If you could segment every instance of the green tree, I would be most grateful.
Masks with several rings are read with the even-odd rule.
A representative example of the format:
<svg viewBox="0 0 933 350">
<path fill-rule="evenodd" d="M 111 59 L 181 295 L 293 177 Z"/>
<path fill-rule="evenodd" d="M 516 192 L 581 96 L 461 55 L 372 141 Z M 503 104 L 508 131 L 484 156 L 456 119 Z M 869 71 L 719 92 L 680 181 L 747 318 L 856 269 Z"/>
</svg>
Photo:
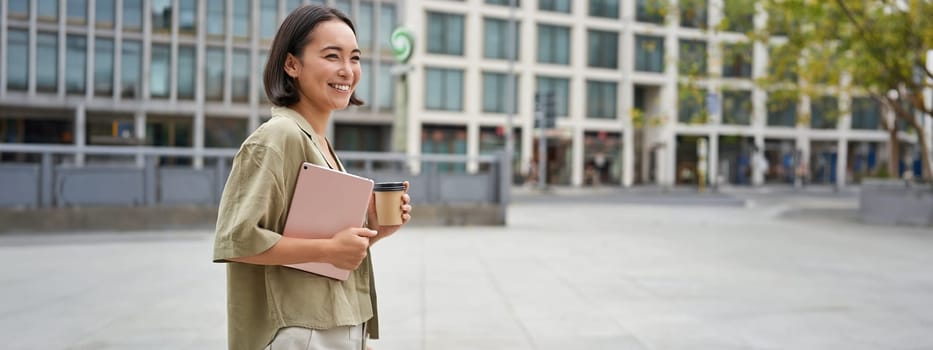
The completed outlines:
<svg viewBox="0 0 933 350">
<path fill-rule="evenodd" d="M 891 152 L 888 172 L 895 174 L 899 158 L 898 132 L 903 130 L 918 137 L 922 152 L 925 180 L 933 178 L 925 132 L 912 110 L 930 114 L 933 109 L 929 101 L 924 101 L 923 90 L 932 86 L 927 79 L 933 79 L 933 72 L 926 69 L 926 51 L 933 49 L 933 1 L 927 0 L 830 0 L 761 0 L 759 5 L 768 15 L 767 25 L 749 34 L 753 39 L 780 48 L 771 51 L 769 73 L 758 81 L 764 88 L 810 96 L 812 102 L 826 94 L 829 88 L 847 92 L 853 96 L 870 96 L 894 111 L 896 117 L 893 121 L 882 117 L 881 125 L 890 135 Z M 724 12 L 729 13 L 739 10 L 726 8 Z M 852 77 L 849 81 L 844 81 L 843 76 Z"/>
<path fill-rule="evenodd" d="M 898 132 L 916 135 L 921 149 L 925 180 L 933 179 L 925 130 L 915 116 L 915 112 L 930 114 L 933 110 L 930 101 L 924 101 L 923 90 L 932 87 L 928 80 L 933 78 L 933 73 L 926 68 L 926 52 L 933 49 L 933 0 L 757 0 L 722 0 L 720 23 L 711 23 L 709 30 L 720 32 L 738 32 L 746 34 L 751 40 L 764 43 L 769 47 L 769 68 L 765 76 L 758 79 L 757 83 L 769 92 L 769 109 L 782 109 L 795 104 L 801 95 L 809 96 L 812 102 L 819 102 L 829 94 L 845 92 L 852 96 L 869 96 L 894 111 L 895 119 L 880 118 L 881 126 L 889 135 L 891 145 L 887 173 L 896 174 L 900 156 Z M 661 15 L 677 8 L 683 17 L 685 10 L 689 15 L 699 0 L 669 0 L 664 6 L 656 9 Z M 681 95 L 698 89 L 692 82 L 706 73 L 682 71 Z M 752 15 L 755 8 L 764 11 L 768 15 L 763 28 L 752 28 Z M 808 110 L 798 115 L 797 124 L 811 124 L 811 116 Z M 728 63 L 736 58 L 727 54 L 723 62 Z M 841 113 L 828 115 L 829 123 Z M 843 82 L 844 76 L 851 78 Z"/>
</svg>

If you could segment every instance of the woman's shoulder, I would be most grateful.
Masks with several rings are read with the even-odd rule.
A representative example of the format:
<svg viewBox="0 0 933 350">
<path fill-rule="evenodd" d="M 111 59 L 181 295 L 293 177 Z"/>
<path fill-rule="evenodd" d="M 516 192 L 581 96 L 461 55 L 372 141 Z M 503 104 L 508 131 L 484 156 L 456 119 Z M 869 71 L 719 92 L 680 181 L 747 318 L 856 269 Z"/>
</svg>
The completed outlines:
<svg viewBox="0 0 933 350">
<path fill-rule="evenodd" d="M 293 121 L 285 117 L 275 116 L 260 125 L 248 138 L 260 139 L 271 138 L 277 139 L 282 137 L 297 136 L 301 136 L 302 132 L 299 126 Z"/>
<path fill-rule="evenodd" d="M 244 140 L 243 145 L 261 145 L 274 148 L 280 151 L 287 149 L 287 145 L 293 144 L 296 142 L 300 142 L 303 136 L 301 129 L 292 121 L 287 118 L 279 117 L 273 117 L 262 124 L 255 130 Z"/>
<path fill-rule="evenodd" d="M 293 122 L 287 118 L 273 117 L 262 124 L 243 141 L 237 153 L 237 158 L 249 159 L 255 162 L 274 165 L 273 168 L 280 168 L 279 163 L 284 162 L 289 163 L 296 154 L 296 145 L 304 141 L 301 129 Z"/>
</svg>

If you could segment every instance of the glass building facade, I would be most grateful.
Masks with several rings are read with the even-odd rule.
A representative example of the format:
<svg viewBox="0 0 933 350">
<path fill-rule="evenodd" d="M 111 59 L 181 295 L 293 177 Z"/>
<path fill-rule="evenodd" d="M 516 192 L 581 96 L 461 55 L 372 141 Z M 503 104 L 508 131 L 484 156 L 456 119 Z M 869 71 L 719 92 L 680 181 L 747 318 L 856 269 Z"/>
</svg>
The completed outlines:
<svg viewBox="0 0 933 350">
<path fill-rule="evenodd" d="M 248 133 L 268 118 L 270 105 L 263 90 L 261 74 L 278 24 L 297 6 L 325 1 L 261 0 L 40 0 L 9 0 L 0 12 L 3 17 L 0 75 L 0 142 L 7 144 L 56 144 L 126 146 L 144 145 L 197 149 L 238 147 Z M 395 78 L 389 71 L 392 59 L 387 36 L 377 31 L 397 28 L 401 14 L 395 1 L 353 1 L 329 2 L 333 6 L 343 6 L 358 25 L 365 76 L 360 86 L 366 105 L 335 113 L 334 123 L 349 142 L 340 142 L 342 149 L 371 151 L 374 131 L 383 142 L 375 149 L 386 151 L 393 119 Z M 174 163 L 203 166 L 203 159 L 188 157 Z M 25 158 L 4 153 L 4 162 Z"/>
<path fill-rule="evenodd" d="M 402 151 L 414 156 L 426 153 L 476 155 L 491 154 L 503 146 L 511 112 L 518 183 L 538 161 L 534 123 L 536 98 L 550 97 L 557 117 L 557 128 L 547 131 L 549 179 L 556 185 L 614 185 L 691 183 L 690 169 L 696 169 L 696 140 L 707 139 L 711 176 L 725 174 L 724 181 L 751 183 L 782 179 L 787 157 L 807 160 L 812 139 L 835 142 L 839 153 L 851 142 L 883 142 L 887 139 L 877 125 L 886 111 L 863 96 L 802 98 L 762 89 L 753 82 L 771 68 L 767 53 L 779 47 L 749 42 L 744 34 L 754 27 L 754 6 L 728 14 L 707 0 L 680 0 L 681 11 L 660 11 L 665 1 L 543 0 L 515 1 L 519 8 L 513 40 L 509 40 L 509 1 L 281 0 L 7 0 L 0 14 L 0 143 L 177 147 L 196 150 L 234 148 L 270 115 L 261 75 L 278 24 L 295 7 L 315 1 L 339 8 L 355 20 L 364 73 L 356 92 L 367 104 L 336 112 L 329 132 L 339 150 Z M 415 43 L 404 86 L 395 72 L 389 34 L 401 25 L 414 31 Z M 750 157 L 765 155 L 769 170 L 763 179 L 737 172 L 750 173 Z M 482 165 L 472 162 L 438 170 L 456 172 L 483 171 Z M 711 31 L 711 18 L 729 18 L 727 31 Z M 394 130 L 397 109 L 407 112 L 406 130 Z M 173 158 L 172 164 L 203 166 L 203 158 Z M 394 148 L 393 132 L 404 135 L 402 149 Z M 2 153 L 1 161 L 18 161 L 28 158 Z M 514 57 L 514 79 L 509 79 L 509 57 Z"/>
</svg>

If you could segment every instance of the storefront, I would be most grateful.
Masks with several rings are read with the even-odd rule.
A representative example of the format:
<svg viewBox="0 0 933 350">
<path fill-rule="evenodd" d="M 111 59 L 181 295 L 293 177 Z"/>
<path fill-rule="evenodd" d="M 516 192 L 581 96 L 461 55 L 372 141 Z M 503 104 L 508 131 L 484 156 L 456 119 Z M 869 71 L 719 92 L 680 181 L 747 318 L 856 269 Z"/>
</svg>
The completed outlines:
<svg viewBox="0 0 933 350">
<path fill-rule="evenodd" d="M 621 134 L 617 132 L 599 131 L 588 131 L 584 133 L 584 179 L 583 184 L 592 186 L 601 185 L 617 185 L 621 184 L 622 172 L 622 151 L 621 147 L 622 143 Z"/>
</svg>

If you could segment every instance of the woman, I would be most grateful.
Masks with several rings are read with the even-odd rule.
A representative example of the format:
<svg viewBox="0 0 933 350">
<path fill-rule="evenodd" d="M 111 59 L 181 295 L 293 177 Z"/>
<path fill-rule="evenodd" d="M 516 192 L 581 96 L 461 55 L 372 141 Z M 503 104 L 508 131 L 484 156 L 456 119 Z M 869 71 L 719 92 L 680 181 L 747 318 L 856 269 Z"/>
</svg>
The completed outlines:
<svg viewBox="0 0 933 350">
<path fill-rule="evenodd" d="M 397 231 L 402 226 L 378 226 L 372 199 L 365 228 L 349 228 L 328 239 L 298 239 L 281 236 L 301 163 L 308 162 L 343 171 L 343 167 L 326 138 L 326 127 L 332 111 L 345 108 L 350 104 L 362 105 L 352 92 L 360 79 L 360 55 L 352 22 L 336 9 L 312 5 L 296 9 L 283 22 L 274 40 L 264 72 L 264 83 L 267 96 L 274 105 L 271 118 L 245 140 L 236 156 L 220 203 L 214 251 L 214 262 L 227 262 L 228 330 L 230 349 L 364 349 L 367 335 L 375 339 L 378 335 L 372 265 L 368 253 L 369 246 Z M 281 266 L 301 262 L 324 262 L 353 271 L 347 281 L 340 281 Z M 403 226 L 411 219 L 408 195 L 402 194 Z"/>
</svg>

